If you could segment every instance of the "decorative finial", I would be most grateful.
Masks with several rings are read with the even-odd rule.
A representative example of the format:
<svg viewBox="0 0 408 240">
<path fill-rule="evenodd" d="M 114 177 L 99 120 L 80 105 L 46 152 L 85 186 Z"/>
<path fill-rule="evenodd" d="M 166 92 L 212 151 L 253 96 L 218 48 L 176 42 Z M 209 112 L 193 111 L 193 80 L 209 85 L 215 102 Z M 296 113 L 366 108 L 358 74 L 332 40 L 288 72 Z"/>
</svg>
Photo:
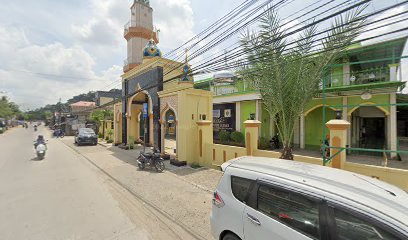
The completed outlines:
<svg viewBox="0 0 408 240">
<path fill-rule="evenodd" d="M 183 68 L 183 76 L 182 81 L 190 81 L 190 77 L 189 75 L 191 72 L 191 70 L 188 64 L 188 50 L 186 47 L 185 52 L 186 56 L 185 57 L 185 64 Z"/>
</svg>

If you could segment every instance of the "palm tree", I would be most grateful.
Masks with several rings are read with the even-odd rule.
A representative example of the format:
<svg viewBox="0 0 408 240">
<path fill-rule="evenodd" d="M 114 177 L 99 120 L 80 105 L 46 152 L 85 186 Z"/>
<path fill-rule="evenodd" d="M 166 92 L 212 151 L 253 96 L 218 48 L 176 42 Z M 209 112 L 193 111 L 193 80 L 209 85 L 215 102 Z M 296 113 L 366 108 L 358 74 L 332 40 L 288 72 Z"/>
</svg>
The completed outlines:
<svg viewBox="0 0 408 240">
<path fill-rule="evenodd" d="M 291 143 L 294 135 L 295 122 L 302 113 L 306 105 L 317 93 L 325 67 L 335 59 L 359 34 L 365 19 L 361 14 L 367 5 L 362 5 L 336 18 L 331 26 L 331 30 L 326 32 L 324 36 L 317 40 L 318 27 L 314 22 L 307 24 L 296 41 L 289 39 L 291 34 L 281 27 L 281 22 L 276 12 L 272 9 L 260 20 L 258 32 L 252 33 L 248 31 L 241 37 L 241 46 L 246 54 L 243 67 L 239 71 L 255 88 L 259 90 L 266 108 L 272 116 L 276 118 L 277 129 L 283 143 L 281 158 L 292 160 L 293 156 Z"/>
</svg>

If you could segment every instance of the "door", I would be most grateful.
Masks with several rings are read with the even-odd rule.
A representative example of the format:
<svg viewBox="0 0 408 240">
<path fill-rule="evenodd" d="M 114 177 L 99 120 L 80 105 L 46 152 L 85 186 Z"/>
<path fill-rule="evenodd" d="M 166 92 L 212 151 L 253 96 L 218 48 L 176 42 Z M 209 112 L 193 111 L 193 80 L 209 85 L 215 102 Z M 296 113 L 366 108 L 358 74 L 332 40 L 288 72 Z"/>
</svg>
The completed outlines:
<svg viewBox="0 0 408 240">
<path fill-rule="evenodd" d="M 255 239 L 260 240 L 268 240 L 272 239 L 277 240 L 318 239 L 320 238 L 319 207 L 318 201 L 311 200 L 301 195 L 287 191 L 278 189 L 268 185 L 261 184 L 257 190 L 257 201 L 255 209 L 249 206 L 245 208 L 243 217 L 244 225 L 244 235 L 247 240 Z"/>
</svg>

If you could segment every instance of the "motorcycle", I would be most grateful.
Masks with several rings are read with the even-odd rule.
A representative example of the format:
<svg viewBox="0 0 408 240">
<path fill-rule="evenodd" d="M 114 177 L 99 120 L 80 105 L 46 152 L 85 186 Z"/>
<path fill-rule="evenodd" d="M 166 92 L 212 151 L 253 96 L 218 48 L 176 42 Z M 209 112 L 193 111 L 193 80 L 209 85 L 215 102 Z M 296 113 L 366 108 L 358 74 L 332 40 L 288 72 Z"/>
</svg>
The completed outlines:
<svg viewBox="0 0 408 240">
<path fill-rule="evenodd" d="M 35 150 L 36 150 L 37 159 L 40 160 L 44 159 L 47 148 L 45 143 L 38 143 L 38 145 L 36 141 L 33 142 L 36 144 Z"/>
<path fill-rule="evenodd" d="M 162 172 L 165 168 L 164 161 L 160 154 L 160 152 L 156 149 L 155 148 L 153 153 L 145 153 L 141 151 L 137 160 L 137 162 L 139 169 L 143 170 L 146 166 L 149 166 L 150 168 L 155 167 L 156 171 L 158 172 Z"/>
<path fill-rule="evenodd" d="M 270 142 L 271 146 L 271 149 L 280 149 L 281 147 L 281 145 L 279 140 L 279 136 L 278 134 L 273 137 L 272 138 Z"/>
</svg>

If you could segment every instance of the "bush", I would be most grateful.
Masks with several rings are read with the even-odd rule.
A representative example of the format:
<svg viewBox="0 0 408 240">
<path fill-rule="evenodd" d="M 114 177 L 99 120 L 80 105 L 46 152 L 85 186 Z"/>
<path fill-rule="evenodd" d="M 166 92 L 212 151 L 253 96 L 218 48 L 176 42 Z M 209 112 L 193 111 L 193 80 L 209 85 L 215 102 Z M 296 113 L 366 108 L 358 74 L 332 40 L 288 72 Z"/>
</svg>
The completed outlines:
<svg viewBox="0 0 408 240">
<path fill-rule="evenodd" d="M 105 139 L 107 142 L 109 140 L 109 136 L 106 136 Z"/>
<path fill-rule="evenodd" d="M 128 144 L 130 149 L 133 149 L 134 147 L 135 138 L 133 136 L 129 136 L 128 139 Z"/>
<path fill-rule="evenodd" d="M 101 138 L 103 138 L 103 134 L 102 133 L 98 133 L 98 137 Z"/>
<path fill-rule="evenodd" d="M 240 132 L 239 132 L 235 131 L 237 132 L 232 132 L 230 135 L 231 140 L 237 143 L 244 143 L 245 139 L 244 134 Z"/>
<path fill-rule="evenodd" d="M 270 148 L 270 143 L 268 139 L 263 137 L 261 137 L 259 141 L 259 148 L 265 150 L 271 149 Z"/>
<path fill-rule="evenodd" d="M 203 167 L 201 166 L 197 163 L 192 163 L 191 166 L 191 168 L 196 169 Z"/>
<path fill-rule="evenodd" d="M 4 129 L 2 128 L 0 128 L 0 134 L 3 134 L 4 133 Z"/>
<path fill-rule="evenodd" d="M 228 142 L 230 139 L 230 133 L 227 131 L 222 130 L 222 131 L 219 132 L 219 137 L 221 142 Z"/>
<path fill-rule="evenodd" d="M 113 141 L 114 140 L 111 139 L 107 140 L 107 143 L 113 143 Z"/>
</svg>

